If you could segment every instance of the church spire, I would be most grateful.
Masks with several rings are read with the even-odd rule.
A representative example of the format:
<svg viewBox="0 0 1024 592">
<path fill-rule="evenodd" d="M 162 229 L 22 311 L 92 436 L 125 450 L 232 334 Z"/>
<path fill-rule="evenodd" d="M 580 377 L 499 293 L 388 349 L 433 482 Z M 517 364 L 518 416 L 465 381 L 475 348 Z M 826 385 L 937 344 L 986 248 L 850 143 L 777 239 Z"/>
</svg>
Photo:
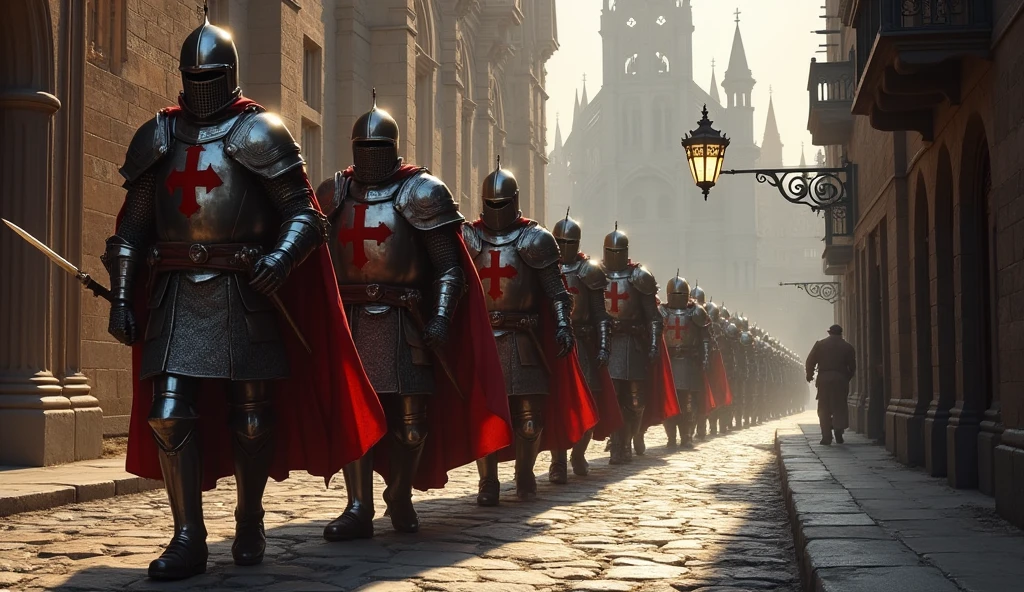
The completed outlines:
<svg viewBox="0 0 1024 592">
<path fill-rule="evenodd" d="M 806 168 L 807 166 L 805 155 L 805 146 L 803 142 L 801 144 L 801 154 L 799 166 L 802 168 Z"/>
<path fill-rule="evenodd" d="M 716 77 L 715 66 L 715 61 L 716 60 L 712 59 L 712 73 L 709 93 L 712 100 L 717 104 L 721 104 L 717 81 Z"/>
<path fill-rule="evenodd" d="M 769 89 L 770 97 L 764 133 L 761 145 L 761 153 L 760 160 L 761 166 L 783 166 L 783 145 L 779 131 L 775 113 L 771 88 Z"/>
<path fill-rule="evenodd" d="M 583 78 L 583 84 L 582 97 L 580 105 L 580 109 L 582 110 L 586 109 L 589 103 L 587 92 L 586 83 L 586 76 L 584 73 Z"/>
<path fill-rule="evenodd" d="M 563 148 L 563 143 L 562 134 L 560 128 L 560 119 L 559 114 L 556 113 L 556 122 L 555 139 L 555 143 L 554 150 L 559 151 Z"/>
<path fill-rule="evenodd" d="M 728 67 L 723 78 L 722 85 L 728 95 L 734 98 L 738 95 L 743 95 L 743 98 L 736 100 L 730 100 L 730 106 L 736 106 L 753 107 L 750 103 L 750 94 L 755 83 L 749 67 L 739 26 L 739 17 L 740 11 L 736 9 L 736 24 Z"/>
<path fill-rule="evenodd" d="M 579 92 L 577 89 L 576 93 L 574 106 L 572 126 L 574 128 L 576 127 L 579 117 L 580 109 L 580 105 Z"/>
</svg>

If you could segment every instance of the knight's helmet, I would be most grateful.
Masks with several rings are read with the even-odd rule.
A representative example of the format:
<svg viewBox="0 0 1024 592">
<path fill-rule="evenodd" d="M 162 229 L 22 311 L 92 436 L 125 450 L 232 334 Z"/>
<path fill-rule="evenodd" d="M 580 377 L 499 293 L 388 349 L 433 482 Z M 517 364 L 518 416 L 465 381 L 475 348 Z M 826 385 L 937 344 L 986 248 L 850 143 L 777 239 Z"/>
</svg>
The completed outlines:
<svg viewBox="0 0 1024 592">
<path fill-rule="evenodd" d="M 627 235 L 623 232 L 618 230 L 618 223 L 616 222 L 614 231 L 605 236 L 604 245 L 603 263 L 606 270 L 611 271 L 620 271 L 626 269 L 629 263 L 629 256 L 628 252 L 629 242 Z"/>
<path fill-rule="evenodd" d="M 735 339 L 739 337 L 741 333 L 740 329 L 737 326 L 734 322 L 728 322 L 725 328 L 725 335 L 731 339 Z"/>
<path fill-rule="evenodd" d="M 401 164 L 398 154 L 400 135 L 398 123 L 389 113 L 377 107 L 376 100 L 376 92 L 374 88 L 372 108 L 357 119 L 353 127 L 351 136 L 354 168 L 353 177 L 362 184 L 373 185 L 380 183 L 390 177 Z"/>
<path fill-rule="evenodd" d="M 499 231 L 508 227 L 521 217 L 521 212 L 519 208 L 519 187 L 514 175 L 509 171 L 501 167 L 501 159 L 498 155 L 495 170 L 486 177 L 482 185 L 482 208 L 481 219 L 485 225 L 492 230 Z"/>
<path fill-rule="evenodd" d="M 703 307 L 706 303 L 706 295 L 704 290 L 700 287 L 698 282 L 693 289 L 691 293 L 691 297 L 695 300 Z"/>
<path fill-rule="evenodd" d="M 568 208 L 564 219 L 557 222 L 553 228 L 552 233 L 558 244 L 560 250 L 562 262 L 568 264 L 576 260 L 580 250 L 581 234 L 581 228 L 577 222 L 569 216 L 569 210 Z"/>
<path fill-rule="evenodd" d="M 191 115 L 201 120 L 207 120 L 213 118 L 222 112 L 242 94 L 238 82 L 238 54 L 231 35 L 225 30 L 211 24 L 205 17 L 204 22 L 189 34 L 181 47 L 179 63 L 183 89 L 181 95 L 183 108 Z"/>
<path fill-rule="evenodd" d="M 667 306 L 673 309 L 680 310 L 687 307 L 690 300 L 691 294 L 690 286 L 686 279 L 681 277 L 678 269 L 676 276 L 669 280 L 666 288 L 668 301 Z"/>
<path fill-rule="evenodd" d="M 710 318 L 711 322 L 716 323 L 720 320 L 721 316 L 721 310 L 719 306 L 712 301 L 708 301 L 704 306 L 704 308 Z"/>
<path fill-rule="evenodd" d="M 736 318 L 738 328 L 743 332 L 748 332 L 749 328 L 749 322 L 747 318 L 741 314 Z"/>
<path fill-rule="evenodd" d="M 724 301 L 720 308 L 720 317 L 725 321 L 729 321 L 733 318 L 728 308 L 724 305 Z"/>
</svg>

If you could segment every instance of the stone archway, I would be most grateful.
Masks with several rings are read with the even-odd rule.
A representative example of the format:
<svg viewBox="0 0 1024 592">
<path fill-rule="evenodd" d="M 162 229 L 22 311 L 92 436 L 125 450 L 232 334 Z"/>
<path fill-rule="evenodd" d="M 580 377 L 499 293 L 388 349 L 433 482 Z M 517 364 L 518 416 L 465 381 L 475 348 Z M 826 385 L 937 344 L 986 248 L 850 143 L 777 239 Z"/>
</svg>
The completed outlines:
<svg viewBox="0 0 1024 592">
<path fill-rule="evenodd" d="M 947 475 L 947 429 L 950 411 L 955 402 L 957 374 L 956 355 L 956 318 L 954 309 L 953 200 L 954 185 L 951 160 L 948 149 L 944 146 L 939 150 L 934 193 L 934 204 L 933 209 L 934 227 L 931 233 L 931 241 L 934 254 L 930 271 L 933 285 L 932 300 L 934 324 L 932 342 L 937 348 L 933 377 L 934 393 L 925 421 L 925 467 L 932 476 L 941 477 Z"/>
<path fill-rule="evenodd" d="M 75 417 L 69 400 L 63 396 L 60 381 L 51 372 L 50 313 L 48 309 L 55 272 L 48 260 L 5 228 L 0 229 L 0 271 L 6 279 L 0 288 L 0 339 L 0 464 L 44 465 L 75 460 Z M 0 2 L 0 155 L 0 214 L 45 241 L 49 239 L 52 209 L 59 207 L 52 198 L 52 167 L 53 117 L 61 103 L 54 95 L 55 77 L 51 20 L 46 0 Z"/>
</svg>

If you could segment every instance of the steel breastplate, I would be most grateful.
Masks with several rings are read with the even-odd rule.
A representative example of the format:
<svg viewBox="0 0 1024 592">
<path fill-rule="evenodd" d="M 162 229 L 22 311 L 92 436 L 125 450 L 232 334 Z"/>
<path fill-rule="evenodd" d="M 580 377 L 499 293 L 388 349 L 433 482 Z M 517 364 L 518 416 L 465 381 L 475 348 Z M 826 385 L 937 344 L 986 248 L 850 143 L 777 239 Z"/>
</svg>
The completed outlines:
<svg viewBox="0 0 1024 592">
<path fill-rule="evenodd" d="M 488 310 L 512 313 L 533 313 L 538 312 L 542 295 L 542 288 L 536 270 L 526 265 L 519 254 L 514 241 L 503 242 L 503 244 L 495 244 L 489 241 L 487 236 L 483 234 L 482 247 L 474 262 L 483 285 Z"/>
<path fill-rule="evenodd" d="M 669 348 L 696 349 L 701 342 L 700 327 L 693 321 L 693 313 L 696 308 L 680 309 L 666 308 L 667 314 L 665 318 L 664 333 L 666 344 Z"/>
<path fill-rule="evenodd" d="M 580 326 L 588 324 L 592 317 L 592 312 L 590 309 L 589 288 L 583 282 L 579 274 L 581 262 L 577 261 L 570 264 L 561 264 L 560 269 L 566 281 L 567 286 L 567 290 L 572 299 L 573 303 L 570 319 L 574 326 Z"/>
<path fill-rule="evenodd" d="M 343 197 L 341 205 L 332 218 L 332 228 L 329 244 L 339 284 L 383 284 L 401 286 L 419 286 L 432 280 L 432 270 L 422 238 L 422 231 L 415 229 L 395 208 L 395 200 L 403 182 L 397 182 L 389 185 L 362 190 L 356 188 Z"/>
<path fill-rule="evenodd" d="M 153 168 L 156 178 L 156 198 L 155 215 L 157 235 L 160 241 L 205 243 L 209 244 L 239 242 L 265 243 L 276 239 L 281 223 L 280 216 L 256 176 L 225 153 L 224 139 L 240 116 L 235 116 L 212 125 L 197 125 L 179 116 L 173 122 L 174 131 L 168 152 Z"/>
<path fill-rule="evenodd" d="M 642 302 L 643 295 L 628 281 L 632 270 L 625 270 L 608 272 L 608 284 L 604 294 L 606 311 L 613 320 L 632 322 L 641 322 L 645 319 Z"/>
</svg>

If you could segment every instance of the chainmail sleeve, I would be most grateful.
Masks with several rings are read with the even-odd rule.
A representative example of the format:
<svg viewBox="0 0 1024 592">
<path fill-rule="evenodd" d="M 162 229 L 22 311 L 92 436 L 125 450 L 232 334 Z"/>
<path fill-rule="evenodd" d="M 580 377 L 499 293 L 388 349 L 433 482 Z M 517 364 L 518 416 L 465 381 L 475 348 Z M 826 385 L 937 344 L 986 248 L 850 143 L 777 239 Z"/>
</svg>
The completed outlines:
<svg viewBox="0 0 1024 592">
<path fill-rule="evenodd" d="M 599 324 L 603 322 L 610 321 L 610 315 L 608 315 L 605 305 L 605 300 L 603 290 L 589 290 L 589 302 L 591 318 L 593 319 L 594 324 Z"/>
<path fill-rule="evenodd" d="M 124 212 L 114 234 L 135 248 L 144 249 L 149 246 L 155 235 L 155 209 L 156 181 L 155 175 L 152 171 L 148 171 L 143 174 L 129 186 L 125 200 Z"/>
<path fill-rule="evenodd" d="M 435 271 L 434 293 L 435 316 L 440 316 L 451 320 L 458 303 L 465 289 L 465 276 L 459 260 L 459 249 L 457 232 L 461 225 L 457 223 L 446 225 L 424 232 L 424 241 L 427 252 Z"/>
<path fill-rule="evenodd" d="M 305 173 L 300 167 L 272 179 L 259 177 L 267 196 L 280 214 L 283 221 L 274 251 L 286 255 L 292 268 L 297 267 L 317 248 L 327 240 L 328 230 L 328 220 L 312 206 L 314 198 Z"/>
<path fill-rule="evenodd" d="M 557 302 L 562 301 L 567 302 L 571 301 L 570 295 L 567 291 L 566 286 L 557 262 L 537 270 L 541 285 L 544 292 L 551 300 Z"/>
</svg>

